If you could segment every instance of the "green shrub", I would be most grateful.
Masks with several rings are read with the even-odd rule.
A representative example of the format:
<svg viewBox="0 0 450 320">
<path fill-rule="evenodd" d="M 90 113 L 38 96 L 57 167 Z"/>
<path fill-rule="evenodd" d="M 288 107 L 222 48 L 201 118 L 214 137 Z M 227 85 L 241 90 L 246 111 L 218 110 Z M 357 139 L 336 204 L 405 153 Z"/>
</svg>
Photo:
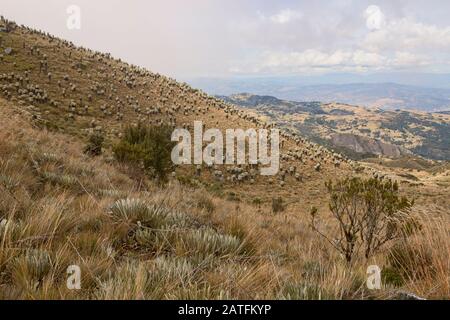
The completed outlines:
<svg viewBox="0 0 450 320">
<path fill-rule="evenodd" d="M 92 134 L 89 138 L 88 142 L 85 148 L 84 149 L 84 153 L 89 155 L 92 156 L 97 156 L 101 155 L 104 141 L 105 140 L 103 135 L 102 134 L 97 132 L 97 133 Z"/>
<path fill-rule="evenodd" d="M 223 196 L 223 185 L 220 183 L 213 183 L 208 186 L 208 191 L 212 193 L 212 194 L 216 196 L 221 197 Z"/>
<path fill-rule="evenodd" d="M 199 184 L 195 183 L 195 179 L 191 176 L 187 175 L 189 176 L 181 175 L 177 175 L 176 178 L 180 184 L 193 188 L 197 188 Z"/>
<path fill-rule="evenodd" d="M 404 279 L 401 271 L 393 267 L 387 267 L 383 268 L 381 273 L 382 281 L 385 284 L 389 284 L 398 287 L 402 286 L 404 283 Z"/>
<path fill-rule="evenodd" d="M 171 135 L 172 129 L 168 126 L 147 126 L 140 124 L 135 127 L 131 126 L 126 128 L 122 139 L 112 148 L 116 159 L 120 162 L 129 163 L 143 167 L 150 176 L 156 178 L 161 183 L 166 183 L 168 175 L 172 170 L 173 166 L 171 159 L 171 151 L 175 144 L 171 140 Z"/>
<path fill-rule="evenodd" d="M 398 183 L 387 180 L 372 178 L 368 179 L 356 178 L 349 178 L 335 182 L 334 184 L 330 181 L 325 184 L 330 195 L 329 209 L 339 228 L 339 235 L 336 239 L 332 234 L 326 234 L 318 229 L 317 223 L 318 211 L 314 207 L 311 211 L 311 225 L 314 230 L 323 237 L 350 262 L 361 247 L 364 251 L 364 256 L 368 258 L 380 250 L 387 242 L 397 239 L 406 237 L 418 227 L 410 215 L 410 209 L 413 205 L 413 201 L 399 195 Z"/>
</svg>

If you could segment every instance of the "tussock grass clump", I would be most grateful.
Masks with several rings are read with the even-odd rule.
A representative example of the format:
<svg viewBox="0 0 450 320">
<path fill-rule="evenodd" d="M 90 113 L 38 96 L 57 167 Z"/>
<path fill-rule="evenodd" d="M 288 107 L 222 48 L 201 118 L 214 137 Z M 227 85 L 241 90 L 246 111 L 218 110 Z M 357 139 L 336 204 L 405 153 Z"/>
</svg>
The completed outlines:
<svg viewBox="0 0 450 320">
<path fill-rule="evenodd" d="M 217 289 L 206 283 L 194 283 L 188 287 L 182 287 L 175 289 L 177 290 L 170 291 L 165 294 L 165 298 L 173 300 L 173 299 L 186 300 L 231 300 L 232 294 L 229 290 Z"/>
<path fill-rule="evenodd" d="M 55 163 L 60 164 L 63 162 L 60 156 L 54 153 L 46 152 L 36 152 L 34 156 L 34 160 L 35 160 L 40 164 L 51 163 Z"/>
<path fill-rule="evenodd" d="M 101 282 L 98 289 L 94 293 L 95 299 L 114 300 L 138 299 L 151 298 L 157 298 L 157 296 L 152 296 L 148 294 L 151 292 L 151 284 L 148 277 L 148 265 L 145 263 L 133 260 L 126 260 L 117 267 L 114 271 L 114 273 L 110 273 L 109 277 Z"/>
<path fill-rule="evenodd" d="M 126 193 L 120 190 L 106 189 L 99 189 L 97 192 L 98 195 L 104 197 L 118 198 L 123 197 L 123 195 Z"/>
<path fill-rule="evenodd" d="M 43 279 L 46 275 L 50 273 L 52 266 L 50 255 L 47 251 L 39 249 L 27 249 L 23 254 L 13 260 L 11 267 L 11 270 L 13 281 L 21 287 L 27 288 L 29 286 L 37 286 Z"/>
<path fill-rule="evenodd" d="M 186 233 L 183 237 L 184 244 L 186 251 L 192 254 L 200 254 L 205 255 L 212 254 L 218 256 L 222 256 L 239 254 L 241 252 L 242 244 L 241 240 L 234 236 L 219 233 L 213 229 L 209 228 L 204 228 L 196 230 Z"/>
<path fill-rule="evenodd" d="M 404 278 L 401 271 L 394 267 L 388 266 L 387 266 L 382 269 L 381 275 L 382 277 L 382 282 L 386 285 L 397 287 L 401 286 L 405 283 Z"/>
<path fill-rule="evenodd" d="M 335 298 L 327 292 L 317 283 L 310 283 L 306 282 L 304 283 L 294 283 L 286 284 L 279 293 L 277 298 L 283 300 L 327 300 Z"/>
<path fill-rule="evenodd" d="M 319 280 L 321 279 L 325 276 L 328 270 L 327 269 L 323 264 L 317 261 L 308 261 L 303 264 L 302 268 L 303 272 L 302 274 L 304 278 L 311 279 Z"/>
<path fill-rule="evenodd" d="M 210 197 L 204 194 L 197 196 L 197 207 L 205 211 L 210 214 L 214 212 L 216 208 L 214 203 Z"/>
<path fill-rule="evenodd" d="M 167 223 L 167 218 L 170 213 L 169 209 L 162 205 L 149 204 L 143 200 L 137 199 L 129 198 L 127 199 L 122 199 L 115 202 L 110 208 L 112 216 L 120 220 L 133 223 L 139 223 L 149 228 L 158 229 L 164 227 Z"/>
<path fill-rule="evenodd" d="M 194 278 L 194 269 L 191 263 L 185 258 L 169 257 L 161 256 L 151 261 L 144 262 L 140 262 L 133 260 L 128 260 L 121 264 L 106 280 L 102 281 L 99 288 L 95 294 L 96 298 L 103 299 L 161 299 L 166 298 L 169 293 L 178 287 L 178 283 L 183 283 L 184 287 L 189 287 Z"/>
<path fill-rule="evenodd" d="M 5 218 L 1 219 L 0 217 L 0 244 L 2 240 L 3 241 L 9 241 L 13 242 L 16 241 L 21 238 L 21 237 L 24 233 L 24 227 L 25 227 L 24 223 L 20 220 L 14 220 L 11 218 Z"/>
<path fill-rule="evenodd" d="M 40 173 L 43 180 L 43 181 L 53 183 L 51 184 L 58 185 L 68 188 L 78 187 L 79 185 L 77 178 L 71 175 L 65 174 L 61 174 L 53 172 L 48 172 L 44 171 Z"/>
<path fill-rule="evenodd" d="M 432 252 L 427 250 L 422 250 L 405 241 L 394 246 L 390 251 L 388 258 L 388 262 L 393 269 L 404 278 L 409 278 L 415 280 L 419 280 L 424 278 L 428 275 L 434 276 L 435 272 L 432 259 Z"/>
<path fill-rule="evenodd" d="M 10 223 L 7 219 L 3 219 L 1 220 L 0 221 L 0 237 L 4 237 L 3 236 L 6 232 L 6 231 L 8 228 L 10 224 Z"/>
<path fill-rule="evenodd" d="M 387 256 L 388 268 L 395 272 L 396 279 L 395 284 L 405 287 L 422 297 L 429 298 L 437 298 L 450 296 L 450 285 L 448 275 L 450 271 L 450 239 L 448 225 L 448 217 L 442 216 L 436 217 L 422 216 L 418 219 L 422 229 L 412 235 L 406 240 L 398 243 L 392 247 Z M 427 213 L 429 208 L 426 208 Z"/>
<path fill-rule="evenodd" d="M 195 269 L 191 262 L 186 258 L 160 256 L 155 259 L 152 263 L 152 269 L 150 270 L 151 276 L 152 281 L 156 282 L 165 281 L 178 281 L 183 283 L 187 285 L 193 280 Z"/>
</svg>

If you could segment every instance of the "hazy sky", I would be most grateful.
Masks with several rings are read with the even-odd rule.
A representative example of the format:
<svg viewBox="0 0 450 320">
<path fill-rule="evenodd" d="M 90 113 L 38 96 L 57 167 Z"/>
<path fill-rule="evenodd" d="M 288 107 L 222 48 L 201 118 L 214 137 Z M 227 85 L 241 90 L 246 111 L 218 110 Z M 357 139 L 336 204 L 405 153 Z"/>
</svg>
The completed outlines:
<svg viewBox="0 0 450 320">
<path fill-rule="evenodd" d="M 41 29 L 84 46 L 111 53 L 128 61 L 148 68 L 153 71 L 176 77 L 251 75 L 308 74 L 350 72 L 450 72 L 450 1 L 446 0 L 372 0 L 281 1 L 231 0 L 62 0 L 0 0 L 0 14 L 17 22 Z M 69 15 L 66 11 L 70 5 L 77 5 L 81 10 L 81 30 L 69 30 L 66 23 Z"/>
</svg>

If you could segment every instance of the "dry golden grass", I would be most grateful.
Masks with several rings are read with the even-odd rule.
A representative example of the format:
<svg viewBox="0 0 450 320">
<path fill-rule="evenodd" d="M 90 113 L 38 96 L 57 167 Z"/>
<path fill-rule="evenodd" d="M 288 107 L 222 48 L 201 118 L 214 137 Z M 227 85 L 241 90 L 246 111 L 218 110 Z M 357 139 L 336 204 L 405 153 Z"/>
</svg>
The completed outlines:
<svg viewBox="0 0 450 320">
<path fill-rule="evenodd" d="M 67 136 L 34 129 L 4 108 L 0 122 L 3 129 L 0 135 L 0 221 L 0 298 L 7 299 L 225 299 L 358 299 L 395 297 L 396 287 L 386 282 L 382 290 L 368 291 L 365 285 L 367 264 L 388 265 L 389 248 L 368 262 L 359 257 L 351 266 L 309 228 L 307 216 L 288 209 L 280 214 L 273 214 L 270 204 L 250 205 L 210 195 L 202 188 L 189 188 L 172 181 L 162 190 L 148 180 L 144 185 L 128 177 L 121 168 L 107 162 L 102 157 L 91 159 L 82 154 L 82 145 Z M 445 298 L 449 296 L 449 245 L 448 214 L 439 207 L 428 208 L 433 214 L 419 206 L 416 213 L 421 219 L 422 230 L 403 243 L 396 244 L 406 253 L 406 246 L 413 254 L 406 256 L 396 268 L 403 281 L 401 288 L 427 298 Z M 82 269 L 82 290 L 68 290 L 66 286 L 66 268 L 74 263 Z"/>
</svg>

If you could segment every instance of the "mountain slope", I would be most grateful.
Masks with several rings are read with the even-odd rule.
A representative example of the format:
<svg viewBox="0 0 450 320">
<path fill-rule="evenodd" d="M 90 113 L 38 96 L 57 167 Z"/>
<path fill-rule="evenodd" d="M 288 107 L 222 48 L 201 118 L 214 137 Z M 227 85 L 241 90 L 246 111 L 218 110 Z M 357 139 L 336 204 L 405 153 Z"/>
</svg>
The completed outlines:
<svg viewBox="0 0 450 320">
<path fill-rule="evenodd" d="M 398 157 L 410 154 L 416 154 L 427 158 L 439 160 L 450 160 L 450 116 L 444 113 L 433 113 L 398 111 L 387 111 L 376 108 L 367 108 L 339 103 L 299 102 L 283 100 L 268 96 L 257 96 L 249 94 L 237 94 L 227 97 L 222 97 L 227 101 L 255 111 L 282 126 L 289 128 L 315 141 L 342 151 L 352 156 L 383 155 L 391 157 Z"/>
<path fill-rule="evenodd" d="M 221 101 L 173 80 L 112 58 L 108 55 L 76 47 L 70 43 L 24 27 L 17 27 L 2 33 L 1 49 L 12 48 L 3 55 L 0 67 L 0 273 L 0 299 L 23 299 L 302 299 L 394 298 L 397 288 L 389 287 L 378 292 L 370 292 L 365 289 L 366 261 L 360 259 L 350 268 L 338 253 L 311 229 L 309 223 L 311 206 L 317 207 L 322 215 L 328 212 L 328 198 L 324 181 L 351 176 L 381 174 L 399 181 L 403 192 L 418 199 L 416 213 L 424 226 L 423 234 L 417 235 L 416 246 L 426 253 L 431 242 L 434 248 L 432 266 L 437 266 L 438 273 L 421 280 L 421 286 L 414 287 L 411 280 L 401 287 L 427 297 L 448 297 L 446 259 L 448 238 L 439 238 L 445 234 L 448 192 L 437 183 L 446 184 L 447 168 L 439 168 L 434 177 L 424 170 L 400 177 L 403 172 L 396 167 L 386 169 L 378 163 L 357 163 L 317 145 L 298 135 L 283 132 L 282 169 L 277 176 L 268 177 L 252 174 L 248 166 L 206 167 L 184 166 L 177 168 L 167 186 L 160 187 L 137 168 L 124 166 L 113 159 L 110 146 L 116 142 L 125 126 L 139 122 L 155 124 L 164 123 L 192 129 L 193 120 L 202 120 L 207 128 L 230 128 L 271 127 L 264 118 Z M 102 155 L 93 159 L 82 152 L 87 138 L 93 132 L 103 133 L 108 140 Z M 67 290 L 66 271 L 69 265 L 80 265 L 82 278 L 81 290 Z M 285 210 L 273 210 L 273 203 L 280 197 Z M 236 171 L 249 173 L 251 178 L 236 180 Z M 387 250 L 376 257 L 380 262 L 387 258 Z M 437 224 L 427 223 L 430 217 L 436 218 Z M 214 172 L 218 170 L 223 172 L 219 180 Z M 443 285 L 435 291 L 436 283 Z"/>
<path fill-rule="evenodd" d="M 194 120 L 202 120 L 206 128 L 217 128 L 223 130 L 230 128 L 261 128 L 268 127 L 267 123 L 252 113 L 248 113 L 222 101 L 174 80 L 112 58 L 107 54 L 76 47 L 71 43 L 25 28 L 16 28 L 14 32 L 3 34 L 3 47 L 12 47 L 12 53 L 4 56 L 0 71 L 0 95 L 21 106 L 20 110 L 29 114 L 35 124 L 48 129 L 66 133 L 85 139 L 92 132 L 101 130 L 107 139 L 108 144 L 114 143 L 120 135 L 125 125 L 143 122 L 151 124 L 164 123 L 179 127 L 192 129 Z M 257 174 L 250 175 L 249 165 L 242 168 L 249 178 L 236 185 L 237 175 L 231 166 L 227 168 L 206 168 L 201 172 L 200 179 L 208 184 L 220 184 L 226 192 L 242 191 L 243 197 L 250 199 L 258 196 L 253 190 L 252 184 L 257 184 L 266 201 L 271 201 L 271 196 L 267 196 L 274 188 L 289 199 L 297 196 L 289 186 L 298 186 L 305 183 L 286 173 L 292 165 L 304 176 L 313 189 L 324 189 L 323 185 L 314 181 L 322 181 L 328 178 L 346 175 L 352 173 L 351 164 L 346 162 L 345 158 L 313 143 L 299 136 L 295 137 L 286 133 L 282 137 L 281 171 L 274 177 L 264 177 Z M 184 167 L 179 169 L 181 174 L 197 179 L 195 167 Z M 215 181 L 214 170 L 222 170 L 223 181 Z M 313 168 L 320 163 L 322 170 L 318 172 Z"/>
</svg>

